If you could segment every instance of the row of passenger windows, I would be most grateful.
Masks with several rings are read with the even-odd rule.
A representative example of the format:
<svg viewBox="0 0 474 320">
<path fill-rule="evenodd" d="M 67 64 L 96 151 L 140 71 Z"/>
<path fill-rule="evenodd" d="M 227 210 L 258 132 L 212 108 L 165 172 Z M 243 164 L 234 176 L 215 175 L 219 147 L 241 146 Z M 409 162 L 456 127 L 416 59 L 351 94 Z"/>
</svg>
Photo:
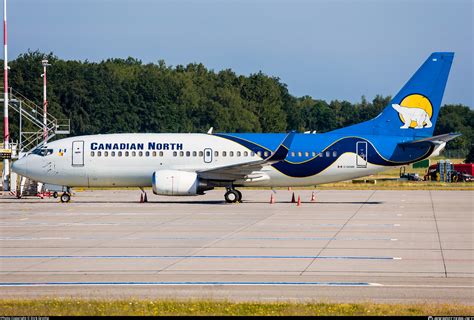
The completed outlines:
<svg viewBox="0 0 474 320">
<path fill-rule="evenodd" d="M 317 155 L 320 157 L 337 157 L 337 151 L 330 151 L 322 152 L 317 154 L 316 152 L 307 152 L 309 151 L 304 152 L 298 151 L 300 152 L 292 152 L 290 153 L 291 157 L 297 157 L 295 156 L 302 157 L 303 157 L 303 153 L 304 155 L 305 157 L 309 157 L 311 153 L 311 155 L 312 157 L 316 157 Z"/>
<path fill-rule="evenodd" d="M 105 157 L 116 157 L 114 156 L 123 157 L 121 156 L 130 157 L 128 156 L 137 157 L 135 156 L 144 157 L 142 156 L 148 157 L 152 156 L 153 157 L 164 157 L 164 151 L 151 151 L 153 152 L 147 151 L 122 151 L 91 151 L 90 155 L 93 157 L 97 156 L 98 157 L 104 156 Z M 223 157 L 235 157 L 233 156 L 240 157 L 242 156 L 247 157 L 249 156 L 254 157 L 257 153 L 258 157 L 263 155 L 260 151 L 256 153 L 253 152 L 243 151 L 244 152 L 238 151 L 222 151 L 221 153 L 218 151 L 214 151 L 214 156 L 217 157 L 220 155 Z M 173 157 L 178 157 L 176 156 L 185 157 L 183 156 L 190 157 L 204 157 L 204 151 L 178 151 L 173 151 Z M 262 153 L 266 158 L 271 154 L 266 151 Z M 206 156 L 211 157 L 211 151 L 206 151 Z"/>
<path fill-rule="evenodd" d="M 140 157 L 150 157 L 150 155 L 153 157 L 164 157 L 164 151 L 151 151 L 153 152 L 148 151 L 142 152 L 144 151 L 116 151 L 91 151 L 90 155 L 93 157 L 95 156 L 100 157 L 102 156 L 107 157 L 110 155 L 112 157 L 118 156 L 119 157 L 125 156 L 126 157 L 130 156 L 135 157 L 138 155 Z M 247 157 L 249 156 L 254 157 L 256 153 L 260 158 L 263 154 L 264 157 L 269 157 L 270 153 L 266 151 L 262 153 L 259 151 L 255 153 L 246 151 L 240 152 L 242 151 L 222 151 L 221 153 L 218 151 L 214 151 L 214 156 L 217 157 L 220 155 L 223 157 L 235 157 L 233 156 L 240 157 L 242 156 Z M 173 151 L 173 157 L 177 157 L 178 155 L 181 157 L 197 157 L 197 156 L 201 157 L 205 156 L 203 151 L 178 151 Z M 337 157 L 337 151 L 326 151 L 325 153 L 321 153 L 311 152 L 311 153 L 312 157 L 316 157 L 317 154 L 320 157 Z M 303 157 L 303 152 L 299 151 L 300 152 L 290 152 L 291 157 Z M 206 156 L 209 157 L 211 156 L 211 152 L 206 150 Z M 310 157 L 310 152 L 304 152 L 305 157 Z"/>
</svg>

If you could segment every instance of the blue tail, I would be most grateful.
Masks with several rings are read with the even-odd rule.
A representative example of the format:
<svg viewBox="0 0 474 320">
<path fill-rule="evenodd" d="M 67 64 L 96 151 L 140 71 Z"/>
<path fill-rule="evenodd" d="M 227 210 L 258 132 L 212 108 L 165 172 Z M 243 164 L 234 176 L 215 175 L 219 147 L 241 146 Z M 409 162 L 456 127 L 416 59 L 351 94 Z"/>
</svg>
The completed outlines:
<svg viewBox="0 0 474 320">
<path fill-rule="evenodd" d="M 430 56 L 403 87 L 394 97 L 386 108 L 374 119 L 348 127 L 336 130 L 333 132 L 352 134 L 370 134 L 413 137 L 428 137 L 433 135 L 434 130 L 446 84 L 454 56 L 454 52 L 434 52 Z"/>
</svg>

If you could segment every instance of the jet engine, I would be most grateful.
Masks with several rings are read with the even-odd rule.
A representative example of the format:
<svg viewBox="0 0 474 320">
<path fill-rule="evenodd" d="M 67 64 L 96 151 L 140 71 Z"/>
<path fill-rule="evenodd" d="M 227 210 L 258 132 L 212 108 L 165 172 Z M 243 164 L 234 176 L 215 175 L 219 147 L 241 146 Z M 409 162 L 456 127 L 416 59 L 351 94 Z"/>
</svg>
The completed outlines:
<svg viewBox="0 0 474 320">
<path fill-rule="evenodd" d="M 210 185 L 207 180 L 200 179 L 197 174 L 198 173 L 175 170 L 160 170 L 154 172 L 152 178 L 152 185 L 153 193 L 159 195 L 185 196 L 189 196 L 201 194 L 204 194 L 204 191 L 213 189 L 213 186 Z"/>
</svg>

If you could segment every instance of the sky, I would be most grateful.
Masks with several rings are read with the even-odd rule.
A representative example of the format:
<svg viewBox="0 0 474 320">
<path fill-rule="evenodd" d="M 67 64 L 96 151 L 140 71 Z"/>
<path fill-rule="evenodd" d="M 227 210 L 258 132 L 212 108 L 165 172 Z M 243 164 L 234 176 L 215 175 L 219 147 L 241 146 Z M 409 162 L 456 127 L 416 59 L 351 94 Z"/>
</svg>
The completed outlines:
<svg viewBox="0 0 474 320">
<path fill-rule="evenodd" d="M 433 51 L 455 51 L 455 58 L 442 103 L 461 103 L 474 108 L 473 57 L 474 1 L 467 0 L 219 0 L 8 0 L 8 47 L 10 60 L 29 50 L 53 53 L 61 59 L 99 61 L 109 58 L 137 58 L 146 63 L 164 60 L 169 66 L 199 62 L 216 71 L 231 68 L 238 74 L 248 75 L 259 71 L 280 78 L 294 96 L 308 95 L 317 99 L 359 101 L 364 94 L 369 101 L 377 94 L 394 95 Z M 47 71 L 54 72 L 54 65 Z"/>
</svg>

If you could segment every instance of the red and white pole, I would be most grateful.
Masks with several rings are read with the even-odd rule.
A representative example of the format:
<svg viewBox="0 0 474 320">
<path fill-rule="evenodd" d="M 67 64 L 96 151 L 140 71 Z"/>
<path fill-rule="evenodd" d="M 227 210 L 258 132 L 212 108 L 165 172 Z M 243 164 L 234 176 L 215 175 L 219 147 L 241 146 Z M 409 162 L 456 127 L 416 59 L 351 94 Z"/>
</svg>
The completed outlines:
<svg viewBox="0 0 474 320">
<path fill-rule="evenodd" d="M 4 148 L 9 150 L 9 129 L 8 106 L 9 102 L 8 97 L 8 67 L 7 44 L 7 17 L 6 0 L 4 0 L 4 19 L 3 23 L 4 31 Z M 5 159 L 3 162 L 3 188 L 5 192 L 10 190 L 9 176 L 10 178 L 10 170 L 9 159 Z"/>
<path fill-rule="evenodd" d="M 43 81 L 43 98 L 44 96 L 43 103 L 43 112 L 44 110 L 43 117 L 43 122 L 44 130 L 43 135 L 44 141 L 44 145 L 46 144 L 48 136 L 47 123 L 47 104 L 48 106 L 47 97 L 47 80 L 46 67 L 49 66 L 48 61 L 49 60 L 42 60 L 43 70 L 43 75 L 42 73 Z"/>
</svg>

